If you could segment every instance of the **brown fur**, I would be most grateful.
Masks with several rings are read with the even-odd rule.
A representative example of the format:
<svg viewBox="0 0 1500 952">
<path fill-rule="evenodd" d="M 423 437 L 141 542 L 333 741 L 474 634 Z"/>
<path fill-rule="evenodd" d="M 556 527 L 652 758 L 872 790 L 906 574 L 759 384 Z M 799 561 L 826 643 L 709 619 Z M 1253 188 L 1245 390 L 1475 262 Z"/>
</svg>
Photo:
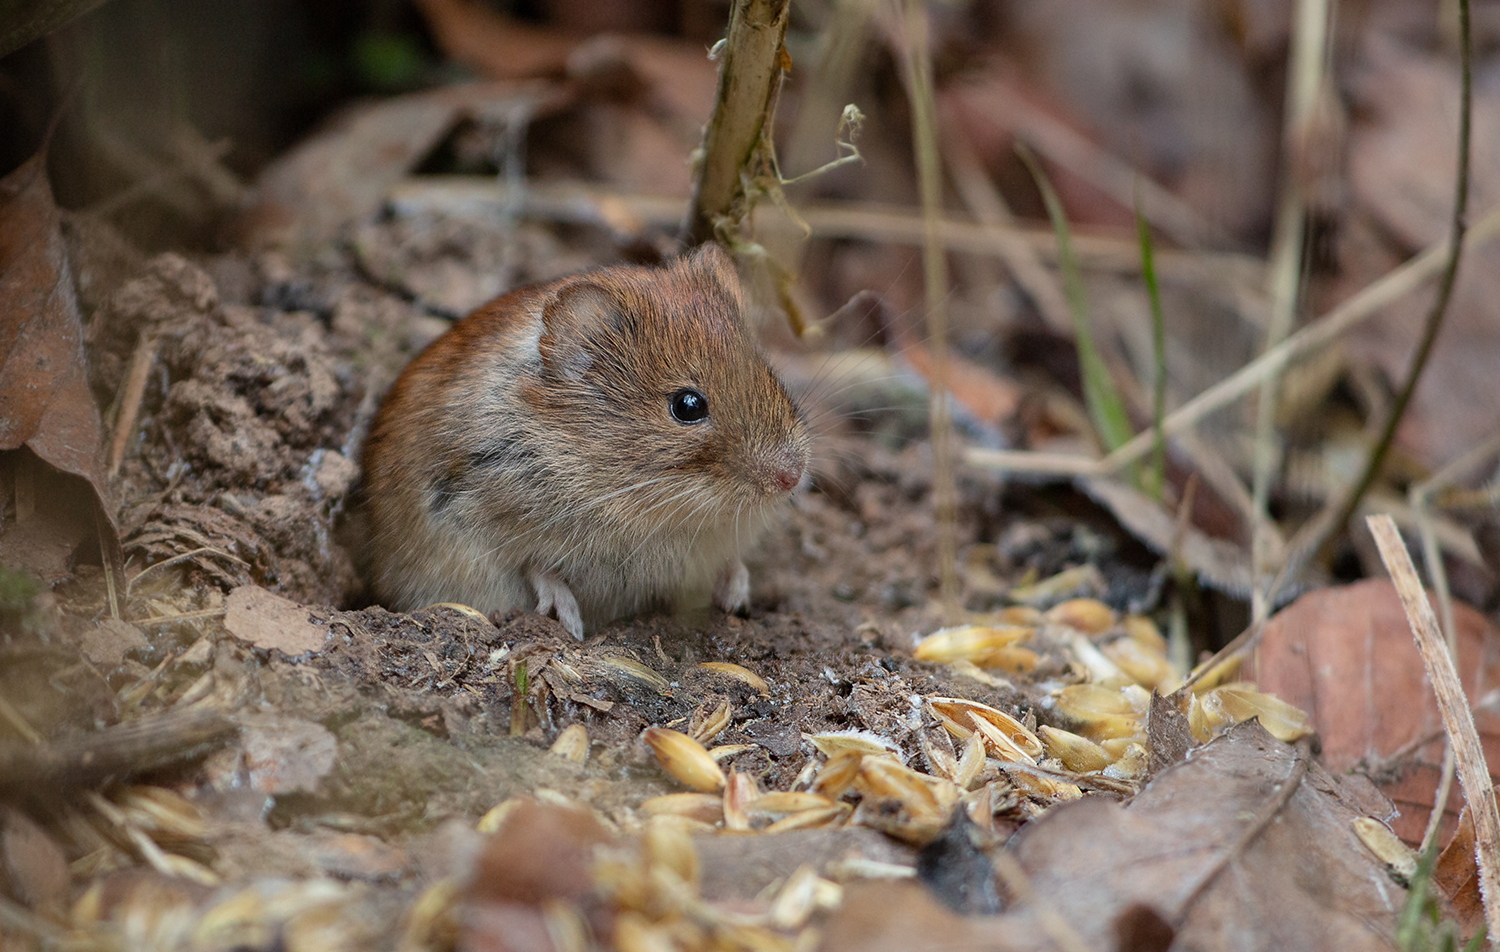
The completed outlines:
<svg viewBox="0 0 1500 952">
<path fill-rule="evenodd" d="M 756 347 L 744 322 L 738 280 L 727 257 L 712 244 L 662 270 L 620 265 L 505 294 L 458 323 L 409 365 L 385 399 L 364 451 L 375 594 L 386 606 L 406 610 L 439 601 L 459 601 L 484 611 L 538 607 L 537 574 L 560 580 L 575 598 L 588 628 L 653 605 L 699 601 L 716 579 L 733 570 L 775 506 L 788 496 L 785 479 L 801 477 L 808 458 L 808 435 L 797 411 Z M 669 414 L 670 394 L 689 386 L 707 395 L 709 420 L 685 426 Z"/>
</svg>

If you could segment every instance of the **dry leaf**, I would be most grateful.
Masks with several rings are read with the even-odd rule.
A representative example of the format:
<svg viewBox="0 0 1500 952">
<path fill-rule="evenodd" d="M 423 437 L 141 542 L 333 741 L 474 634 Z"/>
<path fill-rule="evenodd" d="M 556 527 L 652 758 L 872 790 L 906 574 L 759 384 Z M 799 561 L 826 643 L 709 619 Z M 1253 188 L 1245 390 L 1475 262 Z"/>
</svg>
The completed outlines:
<svg viewBox="0 0 1500 952">
<path fill-rule="evenodd" d="M 1301 771 L 1298 750 L 1276 741 L 1254 722 L 1245 722 L 1154 778 L 1128 805 L 1094 797 L 1058 806 L 1022 829 L 1009 847 L 1030 881 L 1036 899 L 1018 903 L 993 922 L 995 932 L 1010 935 L 1044 935 L 1043 907 L 1067 923 L 1087 948 L 1113 948 L 1116 925 L 1132 908 L 1143 904 L 1177 927 L 1177 946 L 1207 950 L 1387 949 L 1400 904 L 1385 869 L 1349 831 L 1354 818 L 1362 814 L 1342 801 L 1338 780 L 1312 765 Z"/>
<path fill-rule="evenodd" d="M 231 634 L 262 649 L 279 651 L 290 658 L 321 649 L 329 631 L 310 622 L 307 609 L 290 600 L 253 585 L 234 589 L 226 599 L 225 627 Z"/>
<path fill-rule="evenodd" d="M 1321 763 L 1336 773 L 1365 765 L 1385 781 L 1378 784 L 1402 812 L 1390 825 L 1406 842 L 1420 841 L 1434 797 L 1442 758 L 1442 723 L 1400 600 L 1388 580 L 1380 579 L 1310 592 L 1272 618 L 1261 640 L 1255 677 L 1261 689 L 1310 714 L 1322 744 Z M 1500 682 L 1500 666 L 1493 660 L 1500 648 L 1494 628 L 1475 610 L 1455 604 L 1459 664 L 1471 703 L 1475 703 Z M 1500 713 L 1476 707 L 1475 719 L 1490 765 L 1500 764 Z M 1461 800 L 1456 784 L 1449 802 L 1444 836 L 1456 819 Z M 1401 751 L 1401 761 L 1387 761 Z"/>
<path fill-rule="evenodd" d="M 411 171 L 463 115 L 481 112 L 503 115 L 512 111 L 530 118 L 547 113 L 563 101 L 553 87 L 520 86 L 489 83 L 445 87 L 353 107 L 270 165 L 257 179 L 254 196 L 241 225 L 246 245 L 283 247 L 300 254 L 323 249 L 346 225 L 377 212 L 392 186 Z"/>
<path fill-rule="evenodd" d="M 1451 904 L 1453 914 L 1464 935 L 1472 935 L 1486 923 L 1477 864 L 1473 824 L 1466 805 L 1460 816 L 1454 835 L 1441 852 L 1433 869 L 1433 883 Z"/>
<path fill-rule="evenodd" d="M 103 516 L 97 529 L 89 505 L 76 506 L 64 495 L 73 492 L 26 459 L 16 463 L 17 520 L 4 533 L 7 565 L 35 569 L 49 583 L 65 574 L 65 561 L 78 543 L 99 532 L 112 564 L 121 564 L 115 514 L 105 478 L 102 420 L 89 387 L 83 329 L 70 268 L 47 175 L 46 155 L 40 153 L 0 180 L 0 313 L 6 316 L 0 323 L 0 450 L 12 451 L 24 446 L 53 469 L 86 482 L 95 511 Z"/>
<path fill-rule="evenodd" d="M 1191 524 L 1182 529 L 1179 542 L 1179 521 L 1161 505 L 1145 494 L 1118 480 L 1099 478 L 1080 478 L 1077 482 L 1082 490 L 1113 513 L 1123 527 L 1160 556 L 1175 552 L 1201 581 L 1219 590 L 1245 598 L 1250 591 L 1251 574 L 1248 553 L 1229 540 L 1213 537 Z"/>
</svg>

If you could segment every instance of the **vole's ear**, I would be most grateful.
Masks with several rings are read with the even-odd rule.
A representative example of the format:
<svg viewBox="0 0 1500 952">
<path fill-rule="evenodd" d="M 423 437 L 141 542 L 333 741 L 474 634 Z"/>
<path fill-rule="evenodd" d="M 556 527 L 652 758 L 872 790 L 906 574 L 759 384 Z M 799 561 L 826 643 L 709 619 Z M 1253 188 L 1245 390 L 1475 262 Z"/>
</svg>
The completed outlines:
<svg viewBox="0 0 1500 952">
<path fill-rule="evenodd" d="M 708 279 L 719 287 L 726 296 L 738 303 L 741 299 L 741 286 L 738 272 L 731 256 L 716 241 L 706 241 L 693 250 L 685 259 L 687 269 Z"/>
<path fill-rule="evenodd" d="M 618 328 L 620 316 L 617 301 L 603 288 L 590 282 L 565 286 L 543 306 L 543 333 L 539 342 L 540 355 L 548 368 L 572 381 L 580 380 L 592 364 L 592 357 L 588 345 Z"/>
</svg>

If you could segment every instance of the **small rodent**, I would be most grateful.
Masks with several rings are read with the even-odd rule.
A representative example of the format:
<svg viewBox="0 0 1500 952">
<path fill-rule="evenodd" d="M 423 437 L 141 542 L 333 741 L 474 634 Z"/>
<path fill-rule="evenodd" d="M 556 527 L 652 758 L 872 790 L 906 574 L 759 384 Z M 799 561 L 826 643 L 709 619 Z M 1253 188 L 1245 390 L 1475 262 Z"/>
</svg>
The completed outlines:
<svg viewBox="0 0 1500 952">
<path fill-rule="evenodd" d="M 733 611 L 748 604 L 749 578 L 741 556 L 800 481 L 809 462 L 809 430 L 746 326 L 739 279 L 727 254 L 711 243 L 665 267 L 612 266 L 513 291 L 477 309 L 436 340 L 404 370 L 384 400 L 363 451 L 372 574 L 375 598 L 390 609 L 409 610 L 444 601 L 460 602 L 488 613 L 517 608 L 553 612 L 574 636 L 651 606 L 686 607 L 708 601 Z"/>
</svg>

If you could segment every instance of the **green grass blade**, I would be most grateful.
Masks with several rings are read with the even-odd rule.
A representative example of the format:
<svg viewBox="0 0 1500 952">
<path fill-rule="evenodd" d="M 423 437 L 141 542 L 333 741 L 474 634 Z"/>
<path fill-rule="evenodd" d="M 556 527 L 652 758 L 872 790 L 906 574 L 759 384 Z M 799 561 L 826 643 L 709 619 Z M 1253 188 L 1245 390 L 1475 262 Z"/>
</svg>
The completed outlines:
<svg viewBox="0 0 1500 952">
<path fill-rule="evenodd" d="M 1150 227 L 1142 213 L 1140 193 L 1138 189 L 1135 198 L 1135 215 L 1137 226 L 1143 279 L 1147 290 L 1151 313 L 1154 367 L 1153 424 L 1154 439 L 1152 465 L 1144 475 L 1146 491 L 1159 502 L 1162 498 L 1165 476 L 1166 453 L 1163 426 L 1166 398 L 1166 384 L 1164 316 L 1158 281 L 1154 265 L 1154 248 Z"/>
<path fill-rule="evenodd" d="M 1027 166 L 1041 193 L 1058 243 L 1059 266 L 1067 299 L 1072 313 L 1085 400 L 1090 416 L 1107 451 L 1113 451 L 1134 436 L 1134 431 L 1113 380 L 1100 354 L 1092 333 L 1085 287 L 1077 261 L 1072 252 L 1069 227 L 1059 199 L 1049 179 L 1031 151 L 1022 143 L 1017 143 L 1017 152 Z"/>
</svg>

